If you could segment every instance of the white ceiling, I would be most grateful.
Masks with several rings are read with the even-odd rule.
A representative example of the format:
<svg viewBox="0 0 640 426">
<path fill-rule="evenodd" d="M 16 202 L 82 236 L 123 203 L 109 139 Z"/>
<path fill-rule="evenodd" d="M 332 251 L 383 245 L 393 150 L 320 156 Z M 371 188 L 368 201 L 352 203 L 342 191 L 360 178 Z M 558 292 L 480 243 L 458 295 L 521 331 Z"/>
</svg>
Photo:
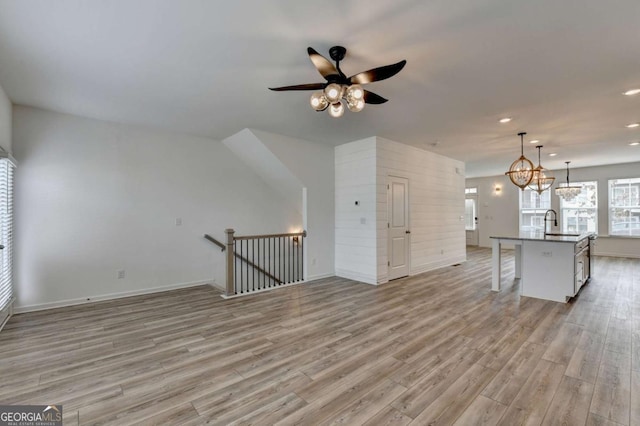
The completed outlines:
<svg viewBox="0 0 640 426">
<path fill-rule="evenodd" d="M 223 139 L 247 127 L 335 145 L 375 135 L 416 146 L 467 162 L 467 176 L 502 174 L 519 154 L 519 130 L 543 143 L 543 166 L 561 170 L 568 159 L 572 167 L 640 161 L 640 148 L 627 145 L 640 139 L 640 129 L 627 129 L 626 124 L 640 121 L 640 96 L 622 96 L 624 90 L 640 87 L 640 1 L 636 0 L 374 0 L 336 0 L 308 2 L 297 0 L 246 1 L 164 0 L 0 0 L 0 83 L 14 103 L 113 121 L 147 125 Z M 391 101 L 336 119 L 313 111 L 308 104 L 310 92 L 271 92 L 268 87 L 323 81 L 309 60 L 305 50 L 309 45 L 328 57 L 328 48 L 339 43 L 349 49 L 341 67 L 347 75 L 406 59 L 408 64 L 397 76 L 366 87 Z M 525 155 L 535 161 L 535 148 L 526 143 Z M 514 117 L 510 124 L 498 124 L 499 117 Z"/>
</svg>

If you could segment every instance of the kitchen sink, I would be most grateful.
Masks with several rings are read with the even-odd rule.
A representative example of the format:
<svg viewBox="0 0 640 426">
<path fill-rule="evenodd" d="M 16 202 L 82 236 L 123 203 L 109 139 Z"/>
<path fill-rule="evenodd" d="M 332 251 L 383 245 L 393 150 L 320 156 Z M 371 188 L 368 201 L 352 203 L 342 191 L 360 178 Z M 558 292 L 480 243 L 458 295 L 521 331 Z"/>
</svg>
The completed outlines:
<svg viewBox="0 0 640 426">
<path fill-rule="evenodd" d="M 559 236 L 576 237 L 580 235 L 581 234 L 567 233 L 545 233 L 545 236 Z"/>
</svg>

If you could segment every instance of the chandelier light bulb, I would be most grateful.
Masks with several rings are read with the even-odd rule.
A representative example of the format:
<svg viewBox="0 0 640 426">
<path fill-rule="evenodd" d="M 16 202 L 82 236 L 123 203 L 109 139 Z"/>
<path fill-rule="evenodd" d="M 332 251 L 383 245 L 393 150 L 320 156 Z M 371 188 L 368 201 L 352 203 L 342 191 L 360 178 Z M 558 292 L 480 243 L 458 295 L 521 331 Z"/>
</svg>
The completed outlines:
<svg viewBox="0 0 640 426">
<path fill-rule="evenodd" d="M 338 118 L 342 116 L 344 113 L 344 106 L 341 102 L 337 101 L 339 102 L 333 103 L 329 106 L 328 111 L 329 115 L 334 118 Z"/>
<path fill-rule="evenodd" d="M 328 104 L 329 104 L 323 92 L 316 92 L 311 95 L 310 102 L 310 104 L 313 109 L 317 111 L 321 111 L 327 108 Z"/>
<path fill-rule="evenodd" d="M 343 91 L 343 87 L 341 85 L 334 83 L 330 83 L 325 87 L 324 92 L 326 98 L 329 103 L 333 104 L 337 102 L 341 99 Z"/>
</svg>

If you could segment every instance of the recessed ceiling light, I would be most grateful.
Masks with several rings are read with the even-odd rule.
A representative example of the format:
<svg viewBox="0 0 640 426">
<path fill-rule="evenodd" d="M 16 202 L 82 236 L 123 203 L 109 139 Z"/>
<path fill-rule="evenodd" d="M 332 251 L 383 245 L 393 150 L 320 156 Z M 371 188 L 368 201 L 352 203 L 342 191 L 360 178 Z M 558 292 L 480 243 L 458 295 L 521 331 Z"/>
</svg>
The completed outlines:
<svg viewBox="0 0 640 426">
<path fill-rule="evenodd" d="M 631 123 L 633 124 L 629 124 L 625 127 L 630 128 L 635 128 L 640 126 L 640 123 Z"/>
<path fill-rule="evenodd" d="M 640 145 L 640 142 L 632 142 L 628 144 L 631 146 L 635 146 Z"/>
<path fill-rule="evenodd" d="M 640 89 L 632 89 L 625 92 L 624 91 L 624 95 L 631 96 L 635 95 L 640 93 Z"/>
<path fill-rule="evenodd" d="M 557 156 L 557 153 L 550 153 L 549 156 L 552 157 Z"/>
<path fill-rule="evenodd" d="M 511 122 L 512 118 L 506 117 L 501 119 L 500 118 L 499 122 L 504 124 L 505 123 Z"/>
<path fill-rule="evenodd" d="M 530 140 L 529 143 L 534 144 L 539 142 L 539 140 Z"/>
</svg>

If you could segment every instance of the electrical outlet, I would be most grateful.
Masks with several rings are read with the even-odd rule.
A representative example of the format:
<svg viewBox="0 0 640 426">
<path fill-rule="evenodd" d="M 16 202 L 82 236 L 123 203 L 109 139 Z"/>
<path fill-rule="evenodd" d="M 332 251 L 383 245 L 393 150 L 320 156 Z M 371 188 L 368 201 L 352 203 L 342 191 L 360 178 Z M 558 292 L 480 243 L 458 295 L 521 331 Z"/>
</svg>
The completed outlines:
<svg viewBox="0 0 640 426">
<path fill-rule="evenodd" d="M 117 278 L 120 279 L 124 279 L 125 277 L 125 270 L 118 270 L 117 273 Z"/>
<path fill-rule="evenodd" d="M 312 265 L 316 265 L 317 260 L 318 259 L 314 258 L 312 260 Z"/>
<path fill-rule="evenodd" d="M 181 226 L 182 224 L 182 218 L 179 217 L 175 219 L 175 225 L 177 226 Z"/>
</svg>

